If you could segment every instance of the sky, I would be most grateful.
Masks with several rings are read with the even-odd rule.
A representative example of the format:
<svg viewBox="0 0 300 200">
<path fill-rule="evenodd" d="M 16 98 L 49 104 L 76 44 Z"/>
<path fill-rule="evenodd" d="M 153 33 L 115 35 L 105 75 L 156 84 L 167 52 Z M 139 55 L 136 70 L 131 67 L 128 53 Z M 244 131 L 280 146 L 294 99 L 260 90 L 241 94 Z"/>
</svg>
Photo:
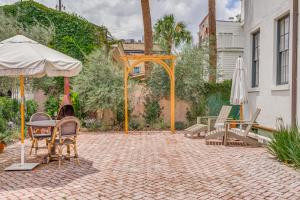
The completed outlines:
<svg viewBox="0 0 300 200">
<path fill-rule="evenodd" d="M 140 0 L 62 0 L 63 4 L 66 8 L 66 12 L 75 13 L 85 18 L 89 21 L 98 25 L 103 25 L 107 27 L 114 37 L 121 39 L 142 39 L 143 33 L 143 24 L 141 10 Z M 192 33 L 195 41 L 197 39 L 198 25 L 207 14 L 208 10 L 208 0 L 150 0 L 152 22 L 153 26 L 157 20 L 167 14 L 174 14 L 177 21 L 182 21 L 186 23 L 188 28 Z M 224 20 L 228 20 L 229 17 L 233 17 L 240 13 L 240 0 L 216 0 L 217 15 L 217 19 Z M 58 4 L 58 0 L 35 0 L 49 7 L 55 8 L 56 4 Z M 0 5 L 11 4 L 16 2 L 18 0 L 0 0 Z"/>
</svg>

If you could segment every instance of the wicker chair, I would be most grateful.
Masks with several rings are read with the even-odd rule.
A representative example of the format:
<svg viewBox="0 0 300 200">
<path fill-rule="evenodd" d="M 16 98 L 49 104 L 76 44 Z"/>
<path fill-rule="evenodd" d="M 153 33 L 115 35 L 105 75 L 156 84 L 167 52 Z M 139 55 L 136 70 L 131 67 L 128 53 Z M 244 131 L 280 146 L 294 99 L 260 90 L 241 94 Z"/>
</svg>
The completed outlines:
<svg viewBox="0 0 300 200">
<path fill-rule="evenodd" d="M 72 116 L 68 116 L 70 117 L 66 117 L 59 121 L 54 130 L 54 134 L 53 134 L 51 139 L 48 143 L 48 163 L 52 158 L 57 157 L 59 162 L 59 168 L 60 168 L 62 160 L 64 147 L 67 147 L 67 158 L 69 159 L 71 158 L 70 153 L 70 149 L 72 146 L 74 153 L 73 159 L 74 157 L 79 165 L 77 146 L 77 137 L 80 127 L 80 121 L 76 118 Z M 52 152 L 53 147 L 57 149 L 57 154 L 53 156 L 53 150 Z"/>
<path fill-rule="evenodd" d="M 30 126 L 28 130 L 29 136 L 31 137 L 32 143 L 30 151 L 30 155 L 32 154 L 32 150 L 35 149 L 35 153 L 36 155 L 39 148 L 38 143 L 38 141 L 43 140 L 44 140 L 51 137 L 51 128 L 46 128 L 48 127 L 43 128 L 39 127 Z M 36 121 L 51 120 L 51 117 L 47 114 L 42 112 L 38 112 L 34 114 L 33 114 L 30 119 L 30 122 Z M 46 141 L 46 147 L 47 145 L 47 139 Z"/>
</svg>

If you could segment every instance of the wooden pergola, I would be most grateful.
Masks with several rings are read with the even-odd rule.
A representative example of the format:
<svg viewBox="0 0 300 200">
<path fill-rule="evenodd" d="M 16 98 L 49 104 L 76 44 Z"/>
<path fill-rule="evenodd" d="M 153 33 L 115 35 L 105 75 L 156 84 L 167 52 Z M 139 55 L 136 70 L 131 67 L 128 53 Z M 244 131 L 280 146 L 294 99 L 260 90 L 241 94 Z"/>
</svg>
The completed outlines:
<svg viewBox="0 0 300 200">
<path fill-rule="evenodd" d="M 124 97 L 125 121 L 124 125 L 125 133 L 128 133 L 128 80 L 129 74 L 132 70 L 135 67 L 142 63 L 147 62 L 151 62 L 156 63 L 160 65 L 164 68 L 168 75 L 170 79 L 170 122 L 171 132 L 174 133 L 175 131 L 175 62 L 176 56 L 172 55 L 124 55 L 126 56 L 121 56 L 121 58 L 124 62 Z M 170 61 L 168 62 L 165 61 Z"/>
</svg>

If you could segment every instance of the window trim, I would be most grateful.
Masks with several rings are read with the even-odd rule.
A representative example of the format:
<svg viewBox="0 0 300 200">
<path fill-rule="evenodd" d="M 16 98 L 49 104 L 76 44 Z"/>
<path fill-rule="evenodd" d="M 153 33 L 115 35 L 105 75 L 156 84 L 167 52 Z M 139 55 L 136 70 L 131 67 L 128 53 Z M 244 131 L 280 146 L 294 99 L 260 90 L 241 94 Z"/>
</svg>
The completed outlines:
<svg viewBox="0 0 300 200">
<path fill-rule="evenodd" d="M 252 38 L 252 67 L 251 72 L 252 70 L 252 75 L 251 84 L 252 88 L 256 88 L 259 87 L 259 78 L 260 56 L 260 29 L 257 30 L 251 34 Z M 256 49 L 258 49 L 258 57 L 256 61 L 255 58 Z M 255 41 L 257 35 L 258 37 L 258 42 L 257 46 L 255 45 L 256 39 Z M 258 62 L 258 70 L 256 67 L 256 62 Z M 257 69 L 258 71 L 258 76 L 256 76 L 257 74 Z"/>
<path fill-rule="evenodd" d="M 277 62 L 276 67 L 276 85 L 285 85 L 289 84 L 289 67 L 290 63 L 289 59 L 290 55 L 289 50 L 290 52 L 290 30 L 291 26 L 290 21 L 290 13 L 286 14 L 277 19 L 276 24 L 277 24 L 276 35 L 277 38 L 276 39 L 277 44 L 276 49 L 276 58 Z M 283 52 L 288 54 L 286 58 L 285 65 L 287 61 L 287 63 L 285 71 L 286 75 L 286 79 L 285 81 L 281 80 L 282 72 L 281 73 L 282 69 L 281 62 L 282 61 L 281 56 Z M 281 37 L 285 37 L 287 34 L 288 38 L 288 42 L 287 45 L 288 45 L 287 49 L 282 51 L 280 49 L 280 41 Z M 281 21 L 286 20 L 288 17 L 289 22 L 288 27 L 288 31 L 289 32 L 285 33 L 285 21 L 284 24 L 284 33 L 282 36 L 280 30 L 281 26 L 280 25 Z M 284 40 L 284 46 L 285 44 L 285 38 Z"/>
<path fill-rule="evenodd" d="M 135 66 L 133 69 L 133 73 L 136 74 L 140 74 L 141 72 L 141 67 L 139 66 Z M 136 72 L 137 69 L 138 72 Z"/>
</svg>

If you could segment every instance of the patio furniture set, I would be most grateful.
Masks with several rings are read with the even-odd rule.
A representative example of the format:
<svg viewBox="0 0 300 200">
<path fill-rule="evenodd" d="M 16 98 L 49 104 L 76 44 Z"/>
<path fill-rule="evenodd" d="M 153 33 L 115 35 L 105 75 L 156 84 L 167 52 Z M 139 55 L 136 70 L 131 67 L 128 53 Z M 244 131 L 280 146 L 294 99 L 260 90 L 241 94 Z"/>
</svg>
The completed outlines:
<svg viewBox="0 0 300 200">
<path fill-rule="evenodd" d="M 241 142 L 246 145 L 253 146 L 261 146 L 257 139 L 250 136 L 249 135 L 253 125 L 257 125 L 256 120 L 261 110 L 261 109 L 257 108 L 253 114 L 250 120 L 233 120 L 228 117 L 233 106 L 223 106 L 218 116 L 214 116 L 198 117 L 197 120 L 197 124 L 185 129 L 185 136 L 190 137 L 201 136 L 201 134 L 205 134 L 206 144 L 220 143 L 226 146 L 231 142 Z M 205 119 L 207 123 L 203 123 L 202 119 Z"/>
<path fill-rule="evenodd" d="M 79 165 L 77 146 L 77 136 L 79 131 L 80 125 L 80 121 L 74 116 L 74 112 L 73 107 L 69 105 L 64 105 L 60 110 L 57 119 L 53 120 L 51 118 L 48 114 L 40 112 L 36 113 L 31 116 L 30 122 L 25 124 L 29 127 L 28 132 L 31 138 L 32 142 L 30 153 L 31 156 L 32 152 L 34 148 L 36 156 L 39 148 L 38 143 L 40 141 L 45 141 L 48 152 L 47 156 L 44 158 L 46 163 L 48 163 L 53 160 L 58 160 L 58 164 L 60 169 L 63 158 L 70 160 L 71 156 L 71 148 L 73 149 L 74 155 L 73 157 Z M 67 150 L 67 154 L 63 156 L 63 150 L 66 146 Z"/>
</svg>

